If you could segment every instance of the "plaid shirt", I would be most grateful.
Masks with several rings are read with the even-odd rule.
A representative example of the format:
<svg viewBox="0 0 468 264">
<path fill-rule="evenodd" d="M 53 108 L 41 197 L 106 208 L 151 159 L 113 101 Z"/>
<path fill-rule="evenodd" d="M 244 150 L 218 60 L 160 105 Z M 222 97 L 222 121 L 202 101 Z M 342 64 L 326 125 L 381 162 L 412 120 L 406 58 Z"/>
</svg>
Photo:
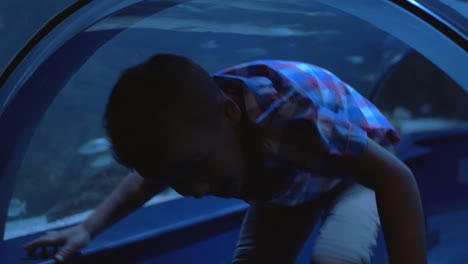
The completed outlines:
<svg viewBox="0 0 468 264">
<path fill-rule="evenodd" d="M 223 87 L 223 80 L 235 79 L 243 83 L 240 93 L 244 102 L 248 118 L 263 129 L 263 149 L 265 156 L 266 179 L 260 186 L 270 186 L 271 192 L 270 203 L 292 206 L 309 201 L 336 185 L 349 173 L 338 169 L 339 164 L 330 164 L 316 156 L 318 149 L 334 155 L 359 157 L 363 155 L 368 137 L 394 153 L 400 140 L 398 133 L 377 108 L 354 89 L 327 70 L 307 63 L 287 61 L 261 60 L 234 66 L 215 73 L 214 78 L 226 93 L 231 95 L 240 91 L 230 91 Z M 280 183 L 271 188 L 270 180 Z"/>
</svg>

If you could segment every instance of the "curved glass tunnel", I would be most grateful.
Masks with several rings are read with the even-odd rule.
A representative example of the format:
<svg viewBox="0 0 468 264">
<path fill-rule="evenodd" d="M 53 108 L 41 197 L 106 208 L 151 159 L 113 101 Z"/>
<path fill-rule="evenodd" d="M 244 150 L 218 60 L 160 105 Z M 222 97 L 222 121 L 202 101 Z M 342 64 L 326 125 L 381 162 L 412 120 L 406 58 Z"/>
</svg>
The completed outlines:
<svg viewBox="0 0 468 264">
<path fill-rule="evenodd" d="M 45 56 L 36 55 L 35 68 L 12 74 L 10 79 L 0 91 L 0 121 L 3 150 L 1 162 L 6 165 L 0 170 L 4 191 L 4 199 L 3 243 L 8 252 L 5 261 L 17 261 L 25 255 L 19 245 L 45 231 L 81 222 L 118 183 L 128 171 L 113 160 L 101 121 L 106 101 L 110 91 L 123 70 L 145 60 L 156 53 L 172 53 L 188 56 L 211 72 L 236 64 L 259 59 L 275 59 L 304 61 L 330 70 L 376 104 L 400 132 L 403 139 L 398 156 L 414 171 L 422 194 L 426 215 L 430 263 L 467 263 L 468 229 L 463 225 L 468 218 L 468 87 L 451 68 L 442 68 L 438 65 L 460 65 L 458 60 L 434 63 L 424 49 L 404 39 L 404 34 L 396 36 L 367 20 L 349 14 L 340 9 L 314 1 L 226 1 L 194 0 L 190 1 L 128 1 L 129 6 L 102 18 L 97 19 L 69 38 L 65 38 Z M 132 260 L 138 263 L 199 263 L 193 260 L 203 257 L 205 263 L 230 263 L 246 204 L 240 201 L 209 197 L 197 200 L 180 196 L 171 189 L 167 189 L 134 214 L 102 234 L 83 251 L 82 260 Z M 385 245 L 381 235 L 372 263 L 385 263 Z M 307 263 L 315 232 L 309 240 L 299 259 L 299 263 Z M 17 72 L 27 67 L 19 65 Z M 162 246 L 161 238 L 168 242 Z"/>
</svg>

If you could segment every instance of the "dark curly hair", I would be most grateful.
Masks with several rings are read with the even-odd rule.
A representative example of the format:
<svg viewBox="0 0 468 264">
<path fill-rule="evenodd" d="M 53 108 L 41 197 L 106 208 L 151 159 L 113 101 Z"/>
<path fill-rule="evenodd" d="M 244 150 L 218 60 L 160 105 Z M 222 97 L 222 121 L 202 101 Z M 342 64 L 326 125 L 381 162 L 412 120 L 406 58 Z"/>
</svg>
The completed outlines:
<svg viewBox="0 0 468 264">
<path fill-rule="evenodd" d="M 174 130 L 180 130 L 187 126 L 215 126 L 219 124 L 220 114 L 218 103 L 222 93 L 210 75 L 196 63 L 186 57 L 168 54 L 159 54 L 136 66 L 125 70 L 111 92 L 104 116 L 104 126 L 111 142 L 114 156 L 118 162 L 129 168 L 134 169 L 145 167 L 156 167 L 166 162 L 165 158 L 171 142 L 174 142 Z"/>
</svg>

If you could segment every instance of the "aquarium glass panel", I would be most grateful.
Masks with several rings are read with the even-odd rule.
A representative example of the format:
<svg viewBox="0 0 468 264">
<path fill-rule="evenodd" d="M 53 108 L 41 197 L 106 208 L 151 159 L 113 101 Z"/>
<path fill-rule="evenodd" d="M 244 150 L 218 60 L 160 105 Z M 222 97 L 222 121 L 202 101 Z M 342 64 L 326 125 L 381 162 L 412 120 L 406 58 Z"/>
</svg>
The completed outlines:
<svg viewBox="0 0 468 264">
<path fill-rule="evenodd" d="M 463 129 L 468 129 L 468 113 L 467 109 L 468 101 L 468 93 L 436 66 L 417 52 L 410 51 L 398 59 L 395 67 L 388 69 L 387 73 L 383 73 L 381 81 L 377 84 L 379 90 L 376 96 L 375 104 L 381 109 L 401 134 L 406 134 Z"/>
<path fill-rule="evenodd" d="M 464 0 L 421 0 L 420 3 L 443 19 L 450 23 L 454 28 L 464 34 L 466 39 L 468 36 L 468 1 Z"/>
<path fill-rule="evenodd" d="M 145 1 L 132 7 L 133 12 L 119 12 L 90 27 L 82 33 L 80 47 L 90 47 L 86 42 L 96 36 L 117 32 L 95 51 L 91 57 L 76 71 L 56 98 L 41 122 L 32 139 L 17 177 L 9 211 L 5 237 L 10 238 L 78 222 L 85 218 L 129 171 L 113 161 L 102 125 L 102 116 L 108 95 L 123 70 L 147 59 L 157 53 L 173 53 L 190 57 L 210 72 L 215 72 L 225 67 L 254 60 L 267 59 L 295 60 L 315 64 L 332 72 L 366 96 L 371 95 L 376 83 L 397 58 L 408 52 L 409 48 L 391 36 L 368 23 L 332 8 L 309 1 L 250 0 L 220 1 L 199 0 L 185 2 L 156 13 L 147 12 L 152 5 L 163 1 Z M 180 197 L 169 189 L 148 204 L 155 204 Z M 72 57 L 75 51 L 70 49 L 69 53 Z M 65 62 L 62 69 L 66 70 L 68 66 Z M 54 78 L 54 73 L 50 71 L 50 78 Z M 414 93 L 410 88 L 407 93 Z"/>
<path fill-rule="evenodd" d="M 440 2 L 451 7 L 453 10 L 458 12 L 466 18 L 468 19 L 468 1 L 464 0 L 441 0 Z M 423 2 L 425 2 L 424 0 Z"/>
<path fill-rule="evenodd" d="M 5 1 L 0 1 L 0 39 L 3 41 L 0 41 L 0 75 L 17 54 L 37 32 L 53 18 L 63 10 L 77 1 L 75 0 L 58 0 L 38 1 L 16 0 L 7 0 Z"/>
</svg>

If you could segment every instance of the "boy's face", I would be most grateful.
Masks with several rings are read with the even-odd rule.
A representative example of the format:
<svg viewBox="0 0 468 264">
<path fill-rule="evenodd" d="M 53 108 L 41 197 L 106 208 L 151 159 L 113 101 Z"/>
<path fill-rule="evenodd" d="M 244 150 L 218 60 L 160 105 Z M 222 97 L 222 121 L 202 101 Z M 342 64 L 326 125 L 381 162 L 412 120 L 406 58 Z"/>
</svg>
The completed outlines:
<svg viewBox="0 0 468 264">
<path fill-rule="evenodd" d="M 228 198 L 237 196 L 241 191 L 243 186 L 244 170 L 244 164 L 240 144 L 234 125 L 238 121 L 236 117 L 225 116 L 221 122 L 220 126 L 213 128 L 188 128 L 182 125 L 175 132 L 171 146 L 174 146 L 166 158 L 172 163 L 164 165 L 164 171 L 151 177 L 145 177 L 151 181 L 159 182 L 167 185 L 183 196 L 192 196 L 198 198 L 207 195 L 211 195 Z M 237 107 L 235 104 L 230 107 Z"/>
<path fill-rule="evenodd" d="M 210 130 L 195 132 L 180 139 L 179 145 L 180 149 L 179 153 L 179 157 L 174 159 L 181 165 L 174 166 L 175 171 L 170 186 L 182 195 L 187 196 L 201 197 L 205 195 L 212 195 L 222 197 L 235 197 L 242 190 L 244 172 L 243 169 L 244 166 L 237 140 L 233 130 L 228 127 L 223 127 L 216 130 Z"/>
</svg>

